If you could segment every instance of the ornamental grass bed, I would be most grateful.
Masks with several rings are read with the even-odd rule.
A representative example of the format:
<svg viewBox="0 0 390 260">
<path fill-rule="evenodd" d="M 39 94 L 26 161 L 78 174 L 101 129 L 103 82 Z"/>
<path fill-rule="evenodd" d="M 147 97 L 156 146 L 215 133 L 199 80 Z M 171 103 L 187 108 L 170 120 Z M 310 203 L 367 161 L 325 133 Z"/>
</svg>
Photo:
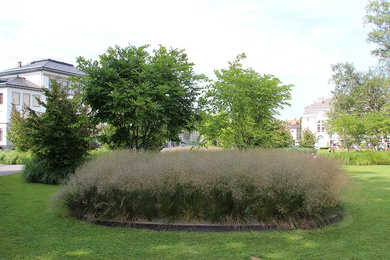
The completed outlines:
<svg viewBox="0 0 390 260">
<path fill-rule="evenodd" d="M 286 229 L 318 227 L 327 224 L 342 208 L 339 195 L 347 180 L 346 175 L 335 161 L 320 157 L 316 158 L 306 154 L 274 150 L 257 149 L 244 151 L 230 150 L 199 150 L 191 151 L 185 150 L 157 153 L 141 153 L 125 151 L 119 151 L 103 155 L 88 162 L 75 173 L 57 194 L 56 201 L 66 207 L 72 216 L 98 222 L 130 223 L 142 223 L 149 222 L 173 225 L 187 224 L 214 225 L 266 225 Z"/>
</svg>

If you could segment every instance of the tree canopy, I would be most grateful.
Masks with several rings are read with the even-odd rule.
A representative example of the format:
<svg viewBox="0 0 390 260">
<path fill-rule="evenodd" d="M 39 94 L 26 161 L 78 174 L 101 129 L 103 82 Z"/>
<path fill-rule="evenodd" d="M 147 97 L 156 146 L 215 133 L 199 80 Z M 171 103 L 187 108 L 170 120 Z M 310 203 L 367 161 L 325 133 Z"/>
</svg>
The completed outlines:
<svg viewBox="0 0 390 260">
<path fill-rule="evenodd" d="M 339 63 L 331 66 L 334 73 L 331 80 L 334 83 L 335 87 L 331 104 L 331 110 L 328 114 L 327 129 L 331 132 L 338 134 L 343 145 L 349 149 L 354 145 L 360 146 L 363 141 L 368 145 L 376 146 L 380 143 L 381 139 L 386 137 L 390 132 L 389 105 L 390 107 L 390 82 L 386 72 L 381 67 L 369 69 L 367 72 L 357 71 L 352 63 Z"/>
<path fill-rule="evenodd" d="M 229 69 L 214 70 L 217 80 L 208 85 L 206 89 L 203 101 L 208 106 L 208 113 L 204 115 L 204 119 L 201 126 L 201 133 L 209 142 L 218 141 L 219 145 L 226 147 L 236 147 L 240 149 L 257 146 L 279 146 L 276 141 L 276 137 L 284 136 L 283 131 L 279 131 L 280 135 L 274 130 L 281 127 L 275 120 L 278 110 L 289 104 L 291 85 L 283 85 L 279 79 L 271 75 L 261 75 L 251 68 L 247 69 L 243 68 L 241 61 L 247 57 L 243 54 L 238 56 L 234 62 L 229 62 Z M 270 142 L 275 139 L 275 143 Z M 290 139 L 285 141 L 289 143 Z"/>
<path fill-rule="evenodd" d="M 31 139 L 28 134 L 29 130 L 26 125 L 26 123 L 29 113 L 26 107 L 23 107 L 21 111 L 18 110 L 16 106 L 13 103 L 10 118 L 10 124 L 8 128 L 7 135 L 7 139 L 12 142 L 12 145 L 18 150 L 23 151 L 28 151 L 31 147 Z"/>
<path fill-rule="evenodd" d="M 389 9 L 390 7 L 390 3 L 386 0 L 370 0 L 369 4 L 366 6 L 366 10 L 367 14 L 365 17 L 365 23 L 375 25 L 371 32 L 368 33 L 368 42 L 377 44 L 378 48 L 373 51 L 372 50 L 372 54 L 382 59 L 388 59 L 390 56 L 390 13 Z"/>
<path fill-rule="evenodd" d="M 29 137 L 31 141 L 31 149 L 34 154 L 33 161 L 25 167 L 23 174 L 28 181 L 33 182 L 39 182 L 53 184 L 58 183 L 66 179 L 68 175 L 74 172 L 76 168 L 82 163 L 91 147 L 90 142 L 91 128 L 86 117 L 86 108 L 76 99 L 69 99 L 65 89 L 62 89 L 58 82 L 52 81 L 51 90 L 43 88 L 44 95 L 46 96 L 46 102 L 38 101 L 39 104 L 45 107 L 45 112 L 38 116 L 33 110 L 29 109 L 30 115 L 26 121 L 26 126 L 29 131 Z"/>
<path fill-rule="evenodd" d="M 302 133 L 301 134 L 300 146 L 307 148 L 313 148 L 315 144 L 316 139 L 316 135 L 308 129 L 303 129 Z"/>
<path fill-rule="evenodd" d="M 124 147 L 137 150 L 159 150 L 166 139 L 178 141 L 178 134 L 184 130 L 192 131 L 198 119 L 198 112 L 199 108 L 196 104 L 199 88 L 197 84 L 206 78 L 202 75 L 196 75 L 193 69 L 194 64 L 190 62 L 184 50 L 174 49 L 168 49 L 160 45 L 159 49 L 153 50 L 153 56 L 146 51 L 148 45 L 138 47 L 131 45 L 124 48 L 117 46 L 108 48 L 107 52 L 101 55 L 98 61 L 88 60 L 82 57 L 77 58 L 78 68 L 86 75 L 78 79 L 81 84 L 83 102 L 90 107 L 92 116 L 96 123 L 107 123 L 111 125 L 111 133 L 104 139 L 115 147 Z"/>
<path fill-rule="evenodd" d="M 357 71 L 353 63 L 340 63 L 332 65 L 333 74 L 331 81 L 335 86 L 334 92 L 332 90 L 333 97 L 331 105 L 332 107 L 331 118 L 335 118 L 338 114 L 343 113 L 350 114 L 355 113 L 359 115 L 375 111 L 380 111 L 386 107 L 389 103 L 390 91 L 389 85 L 390 81 L 385 72 L 380 69 L 371 69 L 367 72 Z"/>
</svg>

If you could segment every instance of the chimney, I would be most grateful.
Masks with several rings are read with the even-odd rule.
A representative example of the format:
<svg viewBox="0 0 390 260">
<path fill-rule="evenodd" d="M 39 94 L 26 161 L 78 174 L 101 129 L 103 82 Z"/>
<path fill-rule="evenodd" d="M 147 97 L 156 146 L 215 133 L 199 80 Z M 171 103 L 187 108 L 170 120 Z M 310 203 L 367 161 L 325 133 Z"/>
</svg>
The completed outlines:
<svg viewBox="0 0 390 260">
<path fill-rule="evenodd" d="M 18 67 L 22 67 L 22 62 L 20 60 L 18 63 Z"/>
</svg>

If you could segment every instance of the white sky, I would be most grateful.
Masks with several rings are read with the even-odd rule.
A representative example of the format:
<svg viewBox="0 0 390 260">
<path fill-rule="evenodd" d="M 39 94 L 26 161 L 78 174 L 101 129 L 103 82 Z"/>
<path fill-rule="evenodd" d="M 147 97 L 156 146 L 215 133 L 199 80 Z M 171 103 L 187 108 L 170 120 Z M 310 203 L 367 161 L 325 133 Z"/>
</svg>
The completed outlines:
<svg viewBox="0 0 390 260">
<path fill-rule="evenodd" d="M 244 63 L 244 67 L 250 67 L 262 74 L 271 74 L 278 78 L 285 84 L 293 84 L 291 106 L 281 111 L 281 120 L 299 118 L 303 113 L 303 109 L 319 97 L 329 97 L 334 86 L 328 83 L 332 73 L 329 65 L 341 62 L 354 62 L 358 69 L 365 70 L 370 66 L 375 65 L 378 61 L 369 53 L 376 47 L 365 42 L 370 26 L 363 27 L 364 7 L 368 4 L 368 0 L 240 0 L 198 0 L 194 1 L 176 0 L 99 1 L 81 0 L 56 1 L 48 0 L 2 1 L 0 16 L 0 71 L 15 67 L 19 60 L 24 64 L 47 57 L 76 65 L 76 57 L 81 56 L 95 60 L 111 46 L 117 45 L 124 47 L 130 44 L 138 46 L 151 43 L 150 50 L 162 45 L 186 50 L 190 60 L 196 64 L 195 71 L 214 78 L 214 69 L 227 68 L 227 62 L 235 59 L 238 54 L 245 53 L 248 57 Z"/>
</svg>

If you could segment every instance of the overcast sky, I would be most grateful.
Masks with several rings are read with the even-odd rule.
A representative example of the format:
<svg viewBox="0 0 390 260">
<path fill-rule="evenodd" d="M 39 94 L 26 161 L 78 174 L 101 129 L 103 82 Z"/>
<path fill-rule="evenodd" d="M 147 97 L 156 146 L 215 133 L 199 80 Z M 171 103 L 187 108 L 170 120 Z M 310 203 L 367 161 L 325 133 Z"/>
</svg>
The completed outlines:
<svg viewBox="0 0 390 260">
<path fill-rule="evenodd" d="M 281 119 L 299 119 L 305 106 L 309 105 L 319 97 L 330 97 L 334 86 L 328 83 L 332 73 L 329 65 L 341 62 L 353 62 L 358 69 L 365 70 L 378 62 L 370 53 L 376 46 L 367 43 L 366 39 L 370 26 L 363 26 L 364 9 L 369 0 L 241 0 L 237 1 L 223 0 L 199 0 L 193 1 L 177 0 L 97 1 L 70 0 L 66 1 L 18 0 L 20 1 L 2 1 L 0 16 L 0 70 L 16 67 L 18 60 L 25 64 L 35 60 L 50 58 L 74 64 L 78 56 L 96 60 L 110 46 L 118 45 L 124 47 L 130 44 L 138 46 L 151 43 L 150 50 L 162 45 L 186 50 L 190 60 L 196 64 L 195 70 L 214 79 L 214 69 L 227 68 L 227 61 L 233 61 L 238 54 L 246 53 L 245 67 L 250 67 L 262 74 L 271 74 L 278 78 L 285 84 L 293 84 L 291 106 L 281 111 Z"/>
</svg>

